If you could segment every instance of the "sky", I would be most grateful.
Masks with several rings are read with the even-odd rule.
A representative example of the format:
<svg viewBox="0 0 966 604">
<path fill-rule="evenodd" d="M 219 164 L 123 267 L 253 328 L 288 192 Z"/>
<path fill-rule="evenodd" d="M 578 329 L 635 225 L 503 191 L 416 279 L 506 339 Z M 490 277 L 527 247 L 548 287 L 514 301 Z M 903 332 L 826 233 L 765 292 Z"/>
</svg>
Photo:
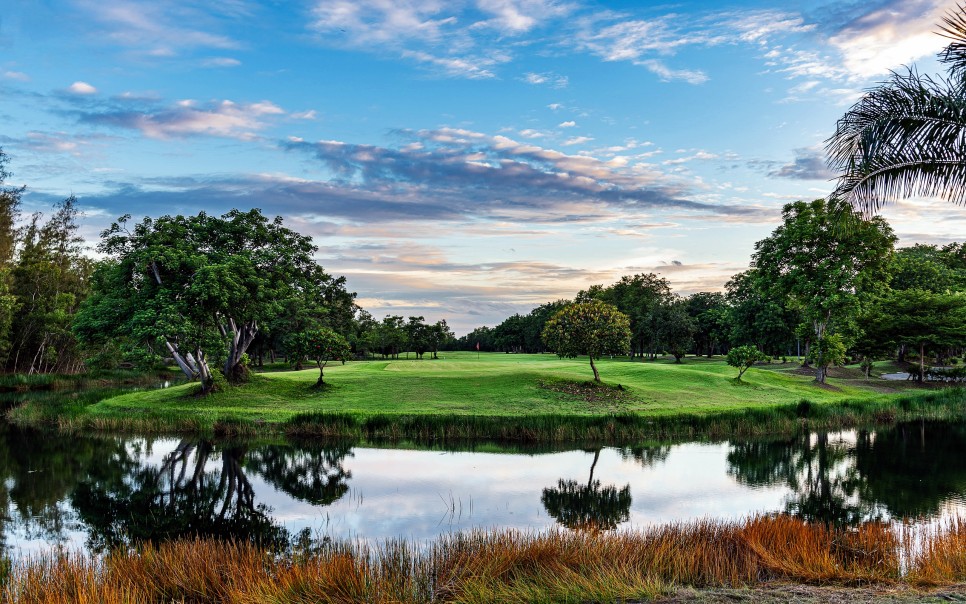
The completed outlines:
<svg viewBox="0 0 966 604">
<path fill-rule="evenodd" d="M 867 90 L 912 64 L 922 73 L 942 73 L 935 56 L 945 45 L 936 25 L 956 5 L 952 0 L 800 1 L 593 2 L 578 0 L 222 0 L 216 2 L 105 0 L 11 0 L 0 14 L 0 146 L 9 157 L 10 184 L 27 186 L 23 210 L 48 212 L 54 203 L 74 193 L 83 212 L 81 232 L 94 251 L 100 232 L 120 216 L 213 213 L 256 207 L 315 239 L 319 262 L 333 275 L 345 275 L 361 306 L 378 319 L 388 314 L 447 320 L 458 335 L 585 289 L 637 273 L 658 273 L 680 294 L 722 290 L 729 277 L 746 268 L 755 243 L 778 226 L 783 204 L 827 196 L 835 177 L 825 167 L 824 141 L 834 132 L 836 120 Z M 966 210 L 947 202 L 917 198 L 882 210 L 904 244 L 959 241 Z"/>
</svg>

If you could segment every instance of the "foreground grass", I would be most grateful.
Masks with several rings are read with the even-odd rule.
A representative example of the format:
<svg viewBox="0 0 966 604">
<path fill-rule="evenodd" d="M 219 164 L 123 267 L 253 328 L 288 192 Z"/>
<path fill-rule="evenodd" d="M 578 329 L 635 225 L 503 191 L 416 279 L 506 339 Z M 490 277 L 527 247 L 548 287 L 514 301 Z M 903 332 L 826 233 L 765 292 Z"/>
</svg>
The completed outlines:
<svg viewBox="0 0 966 604">
<path fill-rule="evenodd" d="M 856 371 L 844 370 L 824 388 L 798 372 L 796 363 L 749 370 L 741 382 L 734 381 L 736 371 L 720 360 L 694 359 L 683 365 L 660 362 L 646 363 L 604 359 L 600 364 L 606 384 L 593 384 L 585 360 L 562 360 L 550 355 L 519 355 L 450 353 L 442 360 L 354 362 L 326 369 L 326 388 L 314 389 L 317 370 L 257 374 L 244 386 L 228 387 L 208 397 L 196 396 L 197 385 L 187 384 L 161 390 L 132 392 L 83 407 L 60 408 L 43 402 L 22 404 L 7 415 L 13 421 L 24 424 L 56 423 L 60 428 L 204 431 L 250 434 L 272 431 L 304 435 L 423 440 L 488 438 L 528 441 L 620 441 L 667 437 L 750 435 L 795 430 L 806 420 L 812 428 L 834 428 L 919 419 L 966 418 L 966 395 L 962 390 L 910 392 L 910 383 L 863 379 Z"/>
<path fill-rule="evenodd" d="M 784 516 L 752 518 L 743 522 L 695 522 L 650 528 L 641 532 L 595 533 L 557 532 L 530 534 L 509 531 L 455 534 L 421 547 L 395 540 L 374 547 L 356 543 L 326 543 L 282 553 L 268 552 L 250 543 L 228 543 L 206 540 L 172 542 L 116 551 L 101 559 L 85 555 L 52 554 L 16 563 L 10 570 L 3 588 L 3 601 L 24 603 L 117 602 L 269 603 L 273 602 L 372 603 L 615 602 L 651 600 L 675 593 L 677 585 L 705 588 L 753 587 L 778 582 L 812 585 L 901 585 L 927 589 L 966 581 L 966 523 L 954 520 L 938 528 L 914 528 L 873 522 L 856 528 L 833 528 Z"/>
</svg>

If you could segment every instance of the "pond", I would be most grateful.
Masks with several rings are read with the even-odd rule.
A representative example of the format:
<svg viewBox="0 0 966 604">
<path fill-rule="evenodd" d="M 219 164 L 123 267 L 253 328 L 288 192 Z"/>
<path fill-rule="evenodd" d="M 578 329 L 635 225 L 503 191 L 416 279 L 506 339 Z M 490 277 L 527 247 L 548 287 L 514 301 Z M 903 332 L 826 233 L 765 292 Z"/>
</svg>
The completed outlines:
<svg viewBox="0 0 966 604">
<path fill-rule="evenodd" d="M 752 514 L 784 511 L 812 520 L 855 523 L 871 519 L 911 518 L 924 523 L 963 512 L 966 493 L 966 426 L 941 423 L 916 423 L 872 432 L 806 433 L 791 438 L 701 442 L 618 448 L 541 450 L 488 444 L 456 450 L 355 446 L 350 443 L 262 443 L 188 438 L 65 436 L 0 424 L 0 509 L 4 510 L 2 540 L 10 555 L 17 556 L 60 545 L 95 550 L 140 539 L 159 540 L 181 536 L 214 535 L 284 544 L 300 538 L 427 540 L 444 533 L 474 529 L 511 528 L 537 531 L 553 527 L 630 528 L 703 518 L 736 519 Z"/>
</svg>

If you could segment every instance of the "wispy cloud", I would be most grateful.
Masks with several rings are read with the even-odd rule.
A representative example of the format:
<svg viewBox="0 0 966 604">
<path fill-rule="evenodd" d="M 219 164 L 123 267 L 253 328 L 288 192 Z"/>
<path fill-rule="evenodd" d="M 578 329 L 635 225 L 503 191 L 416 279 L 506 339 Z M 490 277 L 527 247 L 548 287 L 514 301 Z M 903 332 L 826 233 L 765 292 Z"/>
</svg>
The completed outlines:
<svg viewBox="0 0 966 604">
<path fill-rule="evenodd" d="M 551 72 L 545 73 L 539 73 L 529 72 L 523 75 L 523 81 L 535 85 L 548 85 L 558 89 L 567 87 L 569 83 L 569 77 L 563 76 Z"/>
<path fill-rule="evenodd" d="M 241 61 L 237 59 L 229 57 L 212 57 L 203 60 L 200 64 L 204 67 L 216 68 L 237 67 L 241 65 Z"/>
<path fill-rule="evenodd" d="M 228 17 L 248 16 L 247 8 L 240 2 L 222 2 L 205 5 L 174 0 L 161 3 L 141 0 L 113 0 L 109 2 L 98 0 L 78 0 L 78 6 L 93 16 L 99 24 L 94 33 L 98 41 L 114 44 L 130 49 L 143 57 L 165 58 L 178 56 L 196 49 L 209 49 L 232 50 L 240 48 L 240 43 L 230 37 L 210 31 L 217 28 L 219 18 Z"/>
<path fill-rule="evenodd" d="M 24 72 L 8 70 L 3 73 L 3 77 L 5 78 L 22 82 L 26 82 L 30 81 L 30 77 Z"/>
</svg>

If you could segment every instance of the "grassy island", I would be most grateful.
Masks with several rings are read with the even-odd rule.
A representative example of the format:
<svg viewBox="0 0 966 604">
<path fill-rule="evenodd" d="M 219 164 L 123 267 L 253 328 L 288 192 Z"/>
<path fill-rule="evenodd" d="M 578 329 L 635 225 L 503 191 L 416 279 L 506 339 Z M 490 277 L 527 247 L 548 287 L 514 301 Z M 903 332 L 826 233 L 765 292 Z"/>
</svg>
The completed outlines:
<svg viewBox="0 0 966 604">
<path fill-rule="evenodd" d="M 12 410 L 8 417 L 19 423 L 57 423 L 63 428 L 84 428 L 242 433 L 278 432 L 305 435 L 383 438 L 488 438 L 537 441 L 616 441 L 665 436 L 719 436 L 779 432 L 796 429 L 805 422 L 814 427 L 845 427 L 922 418 L 945 418 L 966 416 L 966 398 L 960 389 L 917 391 L 912 383 L 866 378 L 857 369 L 834 369 L 827 385 L 819 385 L 794 362 L 758 365 L 737 382 L 735 369 L 719 359 L 690 358 L 683 364 L 606 359 L 599 361 L 603 384 L 593 383 L 586 359 L 564 360 L 551 355 L 447 353 L 437 360 L 356 361 L 326 369 L 326 385 L 316 388 L 318 369 L 254 373 L 247 385 L 225 386 L 213 394 L 199 397 L 197 384 L 130 392 L 89 405 L 50 405 L 28 403 Z"/>
</svg>

